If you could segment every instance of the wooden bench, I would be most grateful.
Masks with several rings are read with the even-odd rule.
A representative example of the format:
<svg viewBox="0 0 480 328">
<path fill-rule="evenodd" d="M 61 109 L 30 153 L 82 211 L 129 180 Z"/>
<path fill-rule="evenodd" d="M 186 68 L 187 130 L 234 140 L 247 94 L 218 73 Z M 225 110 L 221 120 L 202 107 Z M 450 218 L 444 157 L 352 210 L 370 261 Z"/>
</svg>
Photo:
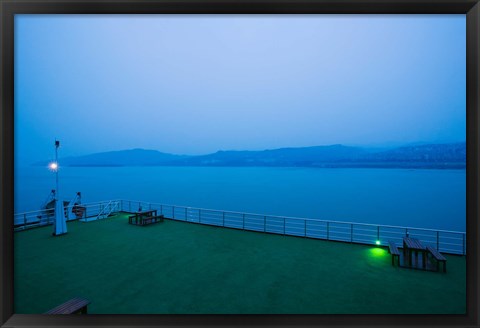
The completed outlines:
<svg viewBox="0 0 480 328">
<path fill-rule="evenodd" d="M 70 299 L 70 300 L 52 309 L 47 312 L 44 313 L 46 314 L 87 314 L 87 307 L 89 303 L 90 305 L 90 301 L 86 299 L 77 297 L 77 298 Z"/>
<path fill-rule="evenodd" d="M 393 267 L 395 264 L 395 258 L 397 258 L 397 264 L 400 265 L 399 260 L 400 262 L 400 253 L 394 241 L 388 241 L 389 247 L 389 252 L 392 256 L 392 263 Z"/>
<path fill-rule="evenodd" d="M 440 262 L 443 262 L 443 272 L 446 272 L 446 258 L 434 248 L 430 246 L 427 246 L 427 251 L 436 259 L 437 263 L 437 271 L 439 271 L 439 268 Z"/>
<path fill-rule="evenodd" d="M 140 221 L 139 225 L 146 225 L 154 223 L 161 222 L 164 220 L 164 216 L 162 215 L 158 215 L 160 216 L 153 216 L 141 218 Z"/>
</svg>

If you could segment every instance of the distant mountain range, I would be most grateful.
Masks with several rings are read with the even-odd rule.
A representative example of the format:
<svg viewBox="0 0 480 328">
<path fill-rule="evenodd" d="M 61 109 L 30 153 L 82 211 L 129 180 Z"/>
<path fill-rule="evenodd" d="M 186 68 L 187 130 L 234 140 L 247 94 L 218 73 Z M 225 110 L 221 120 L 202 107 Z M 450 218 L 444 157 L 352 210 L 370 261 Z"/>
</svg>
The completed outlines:
<svg viewBox="0 0 480 328">
<path fill-rule="evenodd" d="M 136 149 L 97 153 L 83 156 L 62 158 L 59 161 L 62 166 L 259 166 L 282 167 L 379 167 L 416 168 L 465 168 L 466 158 L 466 143 L 450 143 L 448 144 L 430 144 L 399 147 L 383 150 L 377 150 L 368 148 L 339 145 L 290 148 L 256 151 L 220 151 L 210 154 L 197 156 L 177 155 L 159 152 L 154 150 Z M 46 165 L 48 161 L 40 161 L 33 165 Z"/>
<path fill-rule="evenodd" d="M 163 153 L 155 150 L 135 149 L 127 150 L 104 152 L 75 157 L 68 157 L 59 159 L 59 163 L 63 166 L 154 166 L 163 165 L 166 163 L 173 162 L 189 157 L 186 156 Z M 46 165 L 48 161 L 35 162 L 34 165 Z"/>
</svg>

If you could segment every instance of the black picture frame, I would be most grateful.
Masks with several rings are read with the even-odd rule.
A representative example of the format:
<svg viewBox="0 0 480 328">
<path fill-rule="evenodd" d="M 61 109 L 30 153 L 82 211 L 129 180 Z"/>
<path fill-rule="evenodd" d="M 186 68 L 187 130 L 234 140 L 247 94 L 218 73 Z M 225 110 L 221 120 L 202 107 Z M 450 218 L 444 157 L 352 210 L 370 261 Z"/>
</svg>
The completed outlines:
<svg viewBox="0 0 480 328">
<path fill-rule="evenodd" d="M 480 199 L 478 190 L 479 180 L 479 95 L 480 6 L 477 0 L 271 0 L 165 0 L 137 1 L 133 0 L 111 1 L 20 1 L 2 1 L 1 6 L 1 88 L 0 149 L 1 159 L 0 192 L 1 234 L 0 253 L 1 261 L 0 278 L 1 282 L 0 323 L 4 327 L 28 327 L 93 326 L 97 327 L 118 326 L 239 326 L 336 326 L 340 325 L 395 326 L 418 326 L 469 327 L 478 326 L 480 309 L 479 296 L 479 220 L 478 206 Z M 13 267 L 14 163 L 14 82 L 14 14 L 141 14 L 179 14 L 366 14 L 466 14 L 467 94 L 467 159 L 466 163 L 467 189 L 467 315 L 89 315 L 79 316 L 73 315 L 55 316 L 14 314 L 13 301 Z"/>
</svg>

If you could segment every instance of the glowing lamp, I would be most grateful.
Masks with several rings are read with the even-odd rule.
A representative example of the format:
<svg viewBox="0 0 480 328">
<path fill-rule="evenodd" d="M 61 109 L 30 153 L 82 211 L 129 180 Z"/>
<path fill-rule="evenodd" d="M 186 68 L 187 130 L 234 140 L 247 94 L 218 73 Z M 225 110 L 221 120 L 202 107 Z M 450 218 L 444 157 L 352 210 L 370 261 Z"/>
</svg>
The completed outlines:
<svg viewBox="0 0 480 328">
<path fill-rule="evenodd" d="M 56 171 L 58 168 L 58 164 L 55 162 L 53 162 L 49 164 L 49 168 L 52 170 Z"/>
<path fill-rule="evenodd" d="M 378 239 L 375 243 L 377 244 L 375 245 L 380 245 L 381 244 L 379 240 Z"/>
</svg>

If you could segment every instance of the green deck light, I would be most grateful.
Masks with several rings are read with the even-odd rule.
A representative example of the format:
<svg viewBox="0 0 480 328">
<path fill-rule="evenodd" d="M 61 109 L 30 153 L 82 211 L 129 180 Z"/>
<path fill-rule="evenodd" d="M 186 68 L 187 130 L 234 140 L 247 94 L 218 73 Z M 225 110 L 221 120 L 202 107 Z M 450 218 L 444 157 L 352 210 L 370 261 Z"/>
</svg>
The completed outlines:
<svg viewBox="0 0 480 328">
<path fill-rule="evenodd" d="M 379 239 L 378 241 L 377 239 L 376 244 L 376 245 L 380 245 L 381 244 Z"/>
<path fill-rule="evenodd" d="M 382 258 L 388 255 L 388 254 L 387 250 L 380 247 L 375 247 L 370 249 L 370 254 L 372 257 L 373 258 Z"/>
</svg>

